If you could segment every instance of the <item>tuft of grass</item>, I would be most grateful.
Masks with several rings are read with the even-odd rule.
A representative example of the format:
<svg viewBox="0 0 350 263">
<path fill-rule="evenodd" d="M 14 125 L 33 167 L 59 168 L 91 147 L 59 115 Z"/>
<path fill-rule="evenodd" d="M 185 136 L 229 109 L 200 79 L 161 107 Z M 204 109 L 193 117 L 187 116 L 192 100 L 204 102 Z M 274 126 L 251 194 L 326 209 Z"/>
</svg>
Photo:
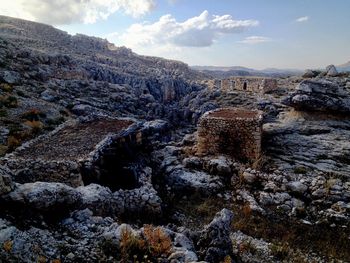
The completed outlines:
<svg viewBox="0 0 350 263">
<path fill-rule="evenodd" d="M 43 127 L 43 123 L 39 121 L 27 121 L 24 123 L 27 127 L 28 125 L 31 129 L 32 134 L 34 135 L 38 134 L 42 131 Z"/>
<path fill-rule="evenodd" d="M 307 168 L 306 168 L 302 166 L 298 166 L 294 168 L 294 173 L 297 174 L 306 174 L 308 172 Z"/>
<path fill-rule="evenodd" d="M 0 96 L 0 108 L 4 107 L 7 108 L 16 108 L 18 105 L 18 101 L 16 97 L 15 96 L 7 95 L 2 95 L 4 96 Z"/>
<path fill-rule="evenodd" d="M 8 113 L 6 109 L 0 109 L 0 117 L 7 117 L 8 115 Z"/>
<path fill-rule="evenodd" d="M 279 260 L 286 260 L 289 255 L 290 251 L 289 246 L 285 243 L 281 244 L 271 244 L 270 247 L 271 252 L 274 257 Z"/>
<path fill-rule="evenodd" d="M 128 229 L 124 229 L 121 234 L 120 249 L 121 254 L 121 258 L 123 262 L 128 262 L 131 260 L 136 263 L 139 260 L 143 262 L 147 262 L 149 260 L 164 256 L 165 257 L 169 256 L 172 246 L 171 240 L 169 236 L 159 227 L 155 227 L 151 225 L 145 225 L 144 230 L 143 237 L 139 237 L 135 235 L 132 231 Z"/>
<path fill-rule="evenodd" d="M 2 83 L 1 85 L 0 83 L 0 90 L 4 91 L 5 92 L 9 93 L 13 91 L 13 87 L 10 85 L 6 83 Z"/>
<path fill-rule="evenodd" d="M 0 145 L 0 157 L 5 156 L 5 154 L 6 154 L 8 150 L 8 146 L 4 145 Z"/>
<path fill-rule="evenodd" d="M 169 255 L 171 250 L 172 246 L 171 240 L 167 234 L 159 227 L 154 228 L 152 225 L 145 225 L 144 230 L 144 234 L 149 253 L 154 257 L 165 255 L 165 256 Z"/>
<path fill-rule="evenodd" d="M 12 135 L 8 137 L 7 142 L 8 151 L 12 151 L 16 148 L 21 145 L 21 140 Z"/>
<path fill-rule="evenodd" d="M 10 253 L 13 247 L 13 242 L 12 240 L 8 240 L 4 242 L 3 245 L 3 249 L 7 252 L 9 253 L 9 251 Z"/>
<path fill-rule="evenodd" d="M 32 109 L 22 114 L 21 118 L 29 121 L 39 121 L 41 117 L 42 118 L 45 118 L 46 116 L 46 114 L 41 111 L 37 109 Z"/>
</svg>

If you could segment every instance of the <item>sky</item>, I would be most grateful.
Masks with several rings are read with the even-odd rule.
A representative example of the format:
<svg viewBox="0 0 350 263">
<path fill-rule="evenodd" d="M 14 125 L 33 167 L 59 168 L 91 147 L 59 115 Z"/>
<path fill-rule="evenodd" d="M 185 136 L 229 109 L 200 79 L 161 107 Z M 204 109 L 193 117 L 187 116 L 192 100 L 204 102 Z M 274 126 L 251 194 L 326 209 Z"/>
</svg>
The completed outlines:
<svg viewBox="0 0 350 263">
<path fill-rule="evenodd" d="M 7 0 L 0 0 L 0 14 L 27 19 L 52 25 L 71 34 L 79 33 L 104 38 L 118 46 L 126 46 L 138 54 L 156 56 L 179 60 L 191 65 L 230 66 L 242 66 L 259 69 L 270 68 L 293 68 L 297 69 L 322 68 L 330 64 L 340 65 L 350 60 L 350 0 L 344 0 L 170 0 Z"/>
</svg>

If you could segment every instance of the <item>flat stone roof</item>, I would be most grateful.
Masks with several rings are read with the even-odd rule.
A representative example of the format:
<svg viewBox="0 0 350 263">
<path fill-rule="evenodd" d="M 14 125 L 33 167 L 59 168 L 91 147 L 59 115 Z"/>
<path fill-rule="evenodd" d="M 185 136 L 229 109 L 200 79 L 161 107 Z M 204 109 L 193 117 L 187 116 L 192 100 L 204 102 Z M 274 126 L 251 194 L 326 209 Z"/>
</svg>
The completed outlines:
<svg viewBox="0 0 350 263">
<path fill-rule="evenodd" d="M 205 117 L 214 118 L 234 119 L 238 118 L 249 119 L 253 119 L 260 118 L 262 114 L 262 112 L 255 110 L 251 110 L 236 108 L 223 108 L 221 109 L 215 110 L 208 113 L 209 114 Z"/>
<path fill-rule="evenodd" d="M 90 122 L 80 123 L 73 125 L 69 125 L 48 136 L 44 136 L 34 141 L 28 146 L 15 152 L 15 156 L 24 159 L 37 159 L 53 161 L 77 160 L 87 158 L 90 153 L 94 151 L 95 147 L 111 133 L 116 134 L 126 129 L 134 123 L 132 120 L 96 120 Z"/>
</svg>

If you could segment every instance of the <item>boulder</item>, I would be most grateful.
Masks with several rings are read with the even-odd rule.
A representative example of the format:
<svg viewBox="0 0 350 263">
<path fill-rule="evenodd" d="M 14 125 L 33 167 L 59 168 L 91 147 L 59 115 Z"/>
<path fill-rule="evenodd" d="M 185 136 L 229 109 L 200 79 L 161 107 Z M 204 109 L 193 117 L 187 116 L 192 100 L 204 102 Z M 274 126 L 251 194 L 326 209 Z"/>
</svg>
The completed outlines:
<svg viewBox="0 0 350 263">
<path fill-rule="evenodd" d="M 330 65 L 326 67 L 326 75 L 330 77 L 334 77 L 338 75 L 339 74 L 335 66 L 334 65 Z"/>
<path fill-rule="evenodd" d="M 12 179 L 11 172 L 6 168 L 2 166 L 0 166 L 0 196 L 1 196 L 10 192 L 14 189 L 14 185 L 12 181 Z"/>
<path fill-rule="evenodd" d="M 302 182 L 296 181 L 292 181 L 294 182 L 290 182 L 286 185 L 287 189 L 293 193 L 300 195 L 304 195 L 308 189 L 308 187 L 304 184 Z"/>
<path fill-rule="evenodd" d="M 327 112 L 346 113 L 350 113 L 350 94 L 338 85 L 335 83 L 325 80 L 304 80 L 297 86 L 295 92 L 291 93 L 287 98 L 281 102 L 286 105 L 291 106 L 297 110 L 306 111 L 320 111 Z"/>
<path fill-rule="evenodd" d="M 304 78 L 314 78 L 316 77 L 321 73 L 318 71 L 307 69 L 302 76 Z"/>
<path fill-rule="evenodd" d="M 1 80 L 9 84 L 16 84 L 20 83 L 20 74 L 18 72 L 14 71 L 2 71 L 4 72 L 0 72 L 0 80 Z"/>
<path fill-rule="evenodd" d="M 115 202 L 117 201 L 113 198 L 113 194 L 109 188 L 99 185 L 95 184 L 91 184 L 86 186 L 78 187 L 77 190 L 82 196 L 82 203 L 83 207 L 87 207 L 91 210 L 98 215 L 111 215 L 114 211 L 116 206 Z"/>
<path fill-rule="evenodd" d="M 80 206 L 82 202 L 82 197 L 80 193 L 75 189 L 64 184 L 60 183 L 34 182 L 36 183 L 27 183 L 19 186 L 5 197 L 5 201 L 11 202 L 22 205 L 42 211 L 54 211 L 56 212 L 64 210 L 67 211 L 71 210 L 76 207 Z"/>
<path fill-rule="evenodd" d="M 201 233 L 199 240 L 197 244 L 199 248 L 199 254 L 203 257 L 205 261 L 212 262 L 218 262 L 228 255 L 232 252 L 232 242 L 230 238 L 231 229 L 231 225 L 233 218 L 233 212 L 227 209 L 224 209 L 216 214 L 212 222 L 207 225 Z"/>
</svg>

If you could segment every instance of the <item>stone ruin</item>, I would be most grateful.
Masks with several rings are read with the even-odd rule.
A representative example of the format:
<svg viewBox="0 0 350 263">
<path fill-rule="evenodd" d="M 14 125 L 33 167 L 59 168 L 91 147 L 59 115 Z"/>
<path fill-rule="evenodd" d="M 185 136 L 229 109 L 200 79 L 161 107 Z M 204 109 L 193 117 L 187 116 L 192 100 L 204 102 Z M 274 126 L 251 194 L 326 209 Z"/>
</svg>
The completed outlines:
<svg viewBox="0 0 350 263">
<path fill-rule="evenodd" d="M 131 212 L 144 211 L 152 213 L 161 211 L 161 201 L 152 185 L 151 178 L 152 170 L 148 167 L 136 167 L 132 166 L 140 150 L 155 136 L 162 133 L 162 129 L 166 129 L 168 123 L 159 120 L 143 123 L 130 118 L 111 119 L 95 118 L 90 120 L 78 121 L 69 121 L 61 125 L 48 134 L 40 136 L 24 144 L 13 152 L 0 159 L 0 164 L 5 166 L 12 171 L 14 181 L 21 184 L 39 182 L 59 182 L 76 188 L 94 183 L 109 187 L 114 193 L 114 198 L 119 201 L 120 207 L 117 212 Z"/>
<path fill-rule="evenodd" d="M 272 78 L 256 77 L 231 77 L 233 78 L 218 80 L 220 79 L 212 80 L 208 81 L 208 87 L 211 89 L 219 89 L 227 93 L 237 91 L 237 90 L 244 91 L 260 93 L 267 93 L 277 89 L 278 85 L 277 80 Z"/>
<path fill-rule="evenodd" d="M 225 154 L 233 157 L 236 159 L 246 163 L 253 163 L 261 157 L 262 122 L 262 111 L 250 110 L 238 108 L 221 108 L 205 113 L 200 119 L 198 127 L 198 144 L 197 146 L 199 155 L 210 155 Z"/>
</svg>

